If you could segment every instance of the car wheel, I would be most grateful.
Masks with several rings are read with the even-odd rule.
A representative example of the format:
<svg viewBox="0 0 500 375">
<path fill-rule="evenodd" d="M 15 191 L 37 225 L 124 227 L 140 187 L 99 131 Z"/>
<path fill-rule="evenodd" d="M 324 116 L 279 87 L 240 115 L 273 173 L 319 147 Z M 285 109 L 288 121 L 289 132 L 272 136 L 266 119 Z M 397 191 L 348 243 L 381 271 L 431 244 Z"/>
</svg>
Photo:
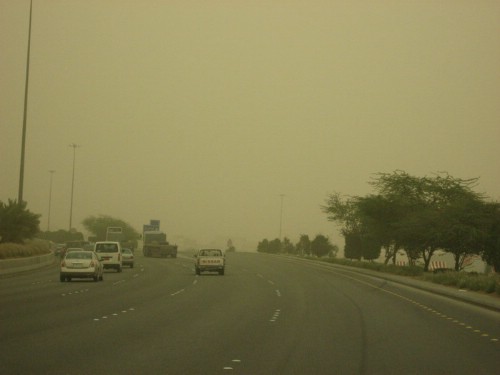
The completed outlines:
<svg viewBox="0 0 500 375">
<path fill-rule="evenodd" d="M 69 282 L 71 282 L 71 277 L 66 277 L 66 280 Z"/>
<path fill-rule="evenodd" d="M 200 273 L 201 273 L 199 268 L 195 268 L 195 271 L 196 275 L 200 275 Z"/>
<path fill-rule="evenodd" d="M 120 272 L 118 273 L 122 272 L 122 268 L 120 265 L 117 269 L 117 272 Z"/>
<path fill-rule="evenodd" d="M 224 269 L 220 270 L 219 271 L 219 275 L 224 275 Z"/>
<path fill-rule="evenodd" d="M 96 282 L 99 280 L 99 275 L 97 274 L 93 276 L 93 281 Z"/>
<path fill-rule="evenodd" d="M 61 275 L 60 276 L 60 282 L 64 282 L 65 281 L 65 277 Z"/>
<path fill-rule="evenodd" d="M 134 264 L 132 264 L 131 263 L 130 268 L 134 268 Z"/>
</svg>

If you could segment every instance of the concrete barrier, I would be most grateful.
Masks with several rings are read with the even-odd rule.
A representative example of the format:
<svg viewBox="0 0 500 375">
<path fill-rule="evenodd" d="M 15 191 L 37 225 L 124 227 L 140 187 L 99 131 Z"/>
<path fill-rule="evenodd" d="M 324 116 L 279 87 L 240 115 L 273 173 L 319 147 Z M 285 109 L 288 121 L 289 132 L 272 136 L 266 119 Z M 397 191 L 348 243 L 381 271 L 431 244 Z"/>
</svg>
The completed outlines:
<svg viewBox="0 0 500 375">
<path fill-rule="evenodd" d="M 12 274 L 20 272 L 27 271 L 43 267 L 50 265 L 54 263 L 57 257 L 52 253 L 44 255 L 24 258 L 20 258 L 8 259 L 0 260 L 0 276 Z"/>
</svg>

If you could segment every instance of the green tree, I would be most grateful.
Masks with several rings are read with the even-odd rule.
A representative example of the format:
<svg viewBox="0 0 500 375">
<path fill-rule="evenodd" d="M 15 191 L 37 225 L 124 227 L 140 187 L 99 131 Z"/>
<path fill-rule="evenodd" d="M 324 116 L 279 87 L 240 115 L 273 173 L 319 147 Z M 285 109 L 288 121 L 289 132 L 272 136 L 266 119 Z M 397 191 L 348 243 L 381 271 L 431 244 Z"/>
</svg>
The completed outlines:
<svg viewBox="0 0 500 375">
<path fill-rule="evenodd" d="M 284 253 L 291 254 L 295 254 L 296 250 L 295 247 L 288 237 L 284 237 L 282 245 L 282 250 Z"/>
<path fill-rule="evenodd" d="M 357 205 L 363 224 L 363 229 L 366 234 L 375 241 L 379 243 L 385 250 L 385 257 L 384 264 L 388 264 L 390 260 L 394 265 L 396 262 L 396 255 L 401 248 L 395 236 L 395 228 L 404 211 L 404 210 L 397 200 L 391 200 L 381 195 L 369 195 L 359 199 Z M 373 250 L 379 252 L 381 251 L 374 246 Z"/>
<path fill-rule="evenodd" d="M 269 253 L 278 254 L 280 253 L 282 248 L 282 244 L 280 239 L 277 238 L 269 242 L 269 249 L 268 247 Z"/>
<path fill-rule="evenodd" d="M 124 241 L 132 242 L 135 244 L 140 235 L 134 228 L 124 221 L 107 215 L 102 215 L 98 216 L 90 216 L 83 220 L 82 224 L 84 225 L 85 229 L 89 232 L 95 237 L 96 241 L 104 241 L 106 238 L 106 232 L 108 227 L 121 227 L 123 232 Z"/>
<path fill-rule="evenodd" d="M 485 261 L 494 268 L 497 273 L 500 271 L 500 203 L 495 202 L 486 204 L 487 219 L 486 224 L 487 227 L 483 245 L 483 249 L 481 254 L 484 261 Z"/>
<path fill-rule="evenodd" d="M 299 241 L 296 245 L 296 248 L 297 254 L 302 255 L 310 255 L 311 253 L 311 242 L 308 235 L 302 234 L 300 237 Z"/>
<path fill-rule="evenodd" d="M 52 241 L 55 243 L 64 243 L 70 241 L 83 240 L 84 238 L 83 233 L 79 232 L 70 231 L 61 229 L 56 231 L 44 231 L 37 234 L 38 238 L 47 240 Z"/>
<path fill-rule="evenodd" d="M 390 174 L 381 173 L 370 183 L 377 189 L 379 193 L 391 202 L 397 202 L 399 215 L 393 226 L 393 233 L 394 241 L 410 253 L 418 252 L 424 261 L 424 269 L 427 270 L 432 256 L 437 249 L 445 249 L 449 251 L 453 248 L 458 251 L 459 242 L 450 240 L 450 227 L 454 227 L 453 220 L 449 217 L 452 213 L 456 215 L 465 212 L 449 207 L 458 207 L 464 202 L 479 201 L 483 196 L 474 192 L 471 188 L 477 184 L 477 178 L 465 180 L 453 177 L 445 173 L 441 173 L 431 177 L 413 177 L 402 171 L 396 171 Z"/>
<path fill-rule="evenodd" d="M 21 243 L 26 239 L 32 239 L 39 231 L 40 215 L 30 212 L 27 208 L 27 202 L 23 201 L 19 202 L 9 199 L 7 203 L 0 201 L 0 242 L 5 243 L 9 242 L 16 243 Z"/>
<path fill-rule="evenodd" d="M 354 231 L 350 232 L 343 232 L 345 241 L 344 250 L 344 257 L 348 259 L 352 259 L 361 260 L 362 256 L 362 248 L 361 237 L 359 233 Z"/>
<path fill-rule="evenodd" d="M 264 239 L 258 243 L 257 250 L 259 252 L 268 253 L 269 251 L 269 241 L 266 239 Z"/>
<path fill-rule="evenodd" d="M 312 254 L 318 257 L 321 257 L 329 255 L 333 256 L 336 254 L 336 250 L 338 250 L 335 246 L 331 244 L 329 238 L 323 235 L 318 234 L 311 243 L 311 250 Z"/>
</svg>

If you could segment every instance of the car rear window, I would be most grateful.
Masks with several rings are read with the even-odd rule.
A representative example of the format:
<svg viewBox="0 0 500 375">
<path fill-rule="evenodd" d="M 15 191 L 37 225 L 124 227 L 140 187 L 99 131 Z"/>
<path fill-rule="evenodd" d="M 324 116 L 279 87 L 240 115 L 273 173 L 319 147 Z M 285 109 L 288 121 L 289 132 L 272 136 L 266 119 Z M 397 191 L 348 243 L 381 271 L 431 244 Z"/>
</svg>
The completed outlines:
<svg viewBox="0 0 500 375">
<path fill-rule="evenodd" d="M 92 259 L 92 254 L 87 252 L 80 252 L 72 251 L 74 252 L 69 252 L 66 256 L 67 259 Z"/>
<path fill-rule="evenodd" d="M 118 246 L 115 244 L 97 244 L 96 247 L 96 252 L 105 253 L 109 253 L 118 252 Z"/>
</svg>

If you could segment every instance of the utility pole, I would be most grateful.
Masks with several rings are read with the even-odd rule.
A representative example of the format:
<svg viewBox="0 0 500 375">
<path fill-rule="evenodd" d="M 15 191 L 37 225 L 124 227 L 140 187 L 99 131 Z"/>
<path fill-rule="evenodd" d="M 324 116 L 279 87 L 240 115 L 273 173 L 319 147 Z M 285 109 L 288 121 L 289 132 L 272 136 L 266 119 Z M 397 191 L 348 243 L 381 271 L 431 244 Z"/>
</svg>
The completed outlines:
<svg viewBox="0 0 500 375">
<path fill-rule="evenodd" d="M 75 168 L 76 148 L 81 146 L 74 143 L 73 143 L 68 146 L 73 148 L 73 165 L 72 176 L 71 195 L 70 211 L 69 226 L 69 231 L 71 231 L 72 227 L 72 220 L 73 206 L 74 186 Z"/>
<path fill-rule="evenodd" d="M 282 227 L 283 209 L 283 199 L 285 195 L 284 194 L 280 194 L 281 203 L 280 210 L 280 221 L 279 236 L 280 242 L 282 239 Z"/>
<path fill-rule="evenodd" d="M 52 189 L 53 175 L 55 171 L 56 170 L 49 170 L 50 174 L 50 179 L 49 198 L 48 214 L 47 231 L 50 231 L 50 225 L 51 207 Z"/>
<path fill-rule="evenodd" d="M 22 203 L 23 199 L 24 175 L 25 154 L 26 134 L 28 99 L 29 76 L 30 58 L 31 33 L 32 15 L 32 0 L 30 2 L 29 24 L 28 41 L 27 56 L 26 71 L 25 86 L 24 109 L 23 118 L 22 139 L 21 152 L 20 171 L 19 184 L 18 199 L 18 203 Z"/>
</svg>

